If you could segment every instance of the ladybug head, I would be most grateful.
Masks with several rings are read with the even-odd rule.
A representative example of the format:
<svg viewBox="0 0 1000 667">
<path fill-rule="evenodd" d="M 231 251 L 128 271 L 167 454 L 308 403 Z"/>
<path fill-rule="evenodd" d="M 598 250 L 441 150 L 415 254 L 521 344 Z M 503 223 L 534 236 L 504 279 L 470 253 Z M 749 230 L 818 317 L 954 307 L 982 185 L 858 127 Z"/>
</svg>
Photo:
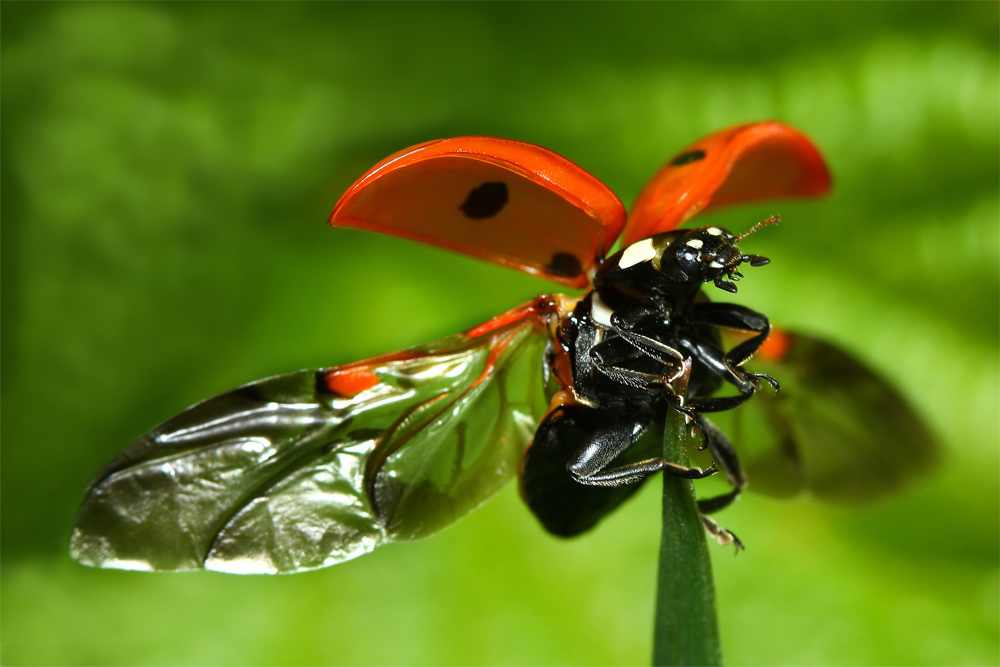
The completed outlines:
<svg viewBox="0 0 1000 667">
<path fill-rule="evenodd" d="M 738 269 L 743 262 L 755 267 L 767 264 L 770 260 L 762 256 L 744 254 L 737 244 L 741 240 L 764 225 L 772 224 L 778 220 L 776 216 L 757 225 L 741 236 L 735 236 L 725 228 L 712 226 L 691 230 L 677 237 L 664 249 L 658 270 L 673 280 L 680 282 L 713 282 L 718 288 L 731 292 L 737 292 L 735 282 L 743 276 Z"/>
<path fill-rule="evenodd" d="M 779 217 L 775 216 L 759 224 L 743 235 L 736 236 L 722 227 L 710 226 L 692 230 L 672 230 L 640 240 L 625 248 L 607 261 L 598 271 L 605 275 L 620 271 L 629 271 L 636 266 L 649 265 L 657 272 L 673 283 L 698 284 L 712 281 L 718 288 L 731 292 L 738 291 L 734 282 L 743 276 L 737 271 L 740 264 L 747 263 L 754 267 L 768 264 L 770 260 L 763 256 L 743 254 L 737 243 L 764 225 L 778 222 Z"/>
</svg>

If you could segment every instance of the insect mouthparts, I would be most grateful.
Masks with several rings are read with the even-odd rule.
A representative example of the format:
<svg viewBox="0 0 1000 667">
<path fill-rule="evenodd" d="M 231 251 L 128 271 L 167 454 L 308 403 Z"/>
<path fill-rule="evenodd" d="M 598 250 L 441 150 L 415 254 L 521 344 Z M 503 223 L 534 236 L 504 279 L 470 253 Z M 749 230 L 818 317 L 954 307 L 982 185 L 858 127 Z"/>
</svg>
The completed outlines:
<svg viewBox="0 0 1000 667">
<path fill-rule="evenodd" d="M 714 285 L 718 288 L 726 291 L 732 293 L 736 293 L 738 290 L 737 286 L 732 282 L 723 279 L 721 277 L 714 279 Z"/>
</svg>

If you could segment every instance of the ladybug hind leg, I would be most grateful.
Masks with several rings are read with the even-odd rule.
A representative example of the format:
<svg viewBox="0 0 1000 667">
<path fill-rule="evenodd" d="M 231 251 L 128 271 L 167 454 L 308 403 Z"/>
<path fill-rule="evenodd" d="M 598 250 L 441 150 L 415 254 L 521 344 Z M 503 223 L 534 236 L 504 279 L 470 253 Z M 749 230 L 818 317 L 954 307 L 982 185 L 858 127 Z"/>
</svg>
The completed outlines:
<svg viewBox="0 0 1000 667">
<path fill-rule="evenodd" d="M 721 545 L 733 544 L 737 551 L 744 549 L 743 545 L 735 535 L 721 526 L 707 515 L 726 508 L 739 498 L 742 492 L 746 488 L 748 481 L 732 443 L 724 433 L 704 416 L 699 414 L 696 420 L 708 442 L 708 446 L 717 465 L 733 488 L 730 492 L 698 501 L 698 506 L 706 529 L 717 541 Z"/>
<path fill-rule="evenodd" d="M 708 515 L 726 508 L 739 498 L 749 482 L 742 468 L 737 454 L 731 442 L 725 434 L 701 413 L 686 406 L 681 406 L 678 398 L 674 396 L 668 402 L 676 409 L 690 419 L 693 425 L 692 431 L 700 434 L 703 442 L 701 449 L 708 448 L 713 458 L 712 470 L 716 468 L 722 471 L 733 489 L 726 493 L 697 501 L 706 530 L 722 545 L 733 544 L 738 551 L 744 548 L 739 539 L 712 519 Z"/>
<path fill-rule="evenodd" d="M 565 537 L 577 535 L 589 529 L 631 496 L 639 489 L 645 478 L 640 476 L 631 484 L 620 482 L 618 486 L 581 484 L 567 469 L 567 461 L 576 460 L 582 445 L 591 441 L 593 434 L 607 428 L 607 417 L 603 411 L 589 406 L 571 403 L 559 406 L 545 417 L 536 432 L 534 440 L 525 453 L 521 468 L 521 491 L 526 503 L 544 527 L 551 533 Z M 656 438 L 646 437 L 635 445 L 629 454 L 641 459 L 656 451 Z"/>
<path fill-rule="evenodd" d="M 744 549 L 745 547 L 735 534 L 724 528 L 711 518 L 703 513 L 702 520 L 704 526 L 708 533 L 714 537 L 719 544 L 724 546 L 730 544 L 734 545 L 737 552 Z"/>
<path fill-rule="evenodd" d="M 646 431 L 651 420 L 650 415 L 620 415 L 620 405 L 600 411 L 604 413 L 601 425 L 589 434 L 567 465 L 567 470 L 579 484 L 597 486 L 618 486 L 632 483 L 662 470 L 681 478 L 698 479 L 714 474 L 717 469 L 713 466 L 704 471 L 699 467 L 689 467 L 668 461 L 662 457 L 652 457 L 625 465 L 611 466 L 612 462 L 624 451 L 639 440 Z"/>
</svg>

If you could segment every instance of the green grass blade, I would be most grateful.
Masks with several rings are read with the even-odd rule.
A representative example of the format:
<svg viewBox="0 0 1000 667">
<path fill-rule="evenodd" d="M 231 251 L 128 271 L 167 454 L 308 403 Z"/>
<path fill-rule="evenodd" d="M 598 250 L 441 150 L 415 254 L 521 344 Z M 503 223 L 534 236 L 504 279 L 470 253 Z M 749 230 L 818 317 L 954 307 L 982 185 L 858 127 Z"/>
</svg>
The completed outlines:
<svg viewBox="0 0 1000 667">
<path fill-rule="evenodd" d="M 663 473 L 663 521 L 654 632 L 653 665 L 723 665 L 717 622 L 713 581 L 705 531 L 697 505 L 693 481 Z M 687 444 L 689 439 L 683 418 L 672 409 L 667 416 L 664 437 L 664 457 L 669 461 L 688 465 Z"/>
</svg>

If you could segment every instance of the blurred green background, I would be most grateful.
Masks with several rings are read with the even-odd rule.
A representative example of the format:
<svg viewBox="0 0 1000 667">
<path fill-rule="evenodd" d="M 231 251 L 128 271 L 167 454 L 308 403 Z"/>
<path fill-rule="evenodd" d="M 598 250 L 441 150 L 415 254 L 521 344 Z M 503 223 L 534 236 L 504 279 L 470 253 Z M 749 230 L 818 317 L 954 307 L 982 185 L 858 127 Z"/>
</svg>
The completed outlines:
<svg viewBox="0 0 1000 667">
<path fill-rule="evenodd" d="M 569 542 L 547 537 L 521 504 L 513 485 L 479 512 L 431 540 L 386 548 L 336 568 L 295 576 L 159 575 L 86 569 L 68 560 L 67 541 L 77 504 L 93 473 L 136 436 L 192 403 L 248 381 L 288 370 L 332 365 L 425 342 L 469 327 L 555 286 L 499 267 L 397 239 L 326 228 L 325 219 L 340 193 L 370 165 L 400 148 L 433 138 L 482 133 L 526 140 L 557 150 L 609 184 L 627 204 L 664 160 L 695 139 L 729 124 L 776 117 L 802 128 L 824 149 L 836 177 L 835 193 L 825 201 L 738 208 L 710 219 L 738 230 L 779 211 L 783 225 L 754 236 L 752 251 L 774 259 L 742 283 L 738 301 L 845 346 L 894 381 L 942 437 L 945 457 L 935 472 L 884 503 L 860 508 L 831 507 L 805 498 L 780 502 L 750 494 L 719 518 L 749 545 L 742 555 L 713 548 L 723 646 L 729 664 L 997 664 L 1000 537 L 998 166 L 998 3 L 480 4 L 6 4 L 2 6 L 2 637 L 2 664 L 182 665 L 435 664 L 641 664 L 649 662 L 659 526 L 658 482 L 588 536 Z"/>
</svg>

